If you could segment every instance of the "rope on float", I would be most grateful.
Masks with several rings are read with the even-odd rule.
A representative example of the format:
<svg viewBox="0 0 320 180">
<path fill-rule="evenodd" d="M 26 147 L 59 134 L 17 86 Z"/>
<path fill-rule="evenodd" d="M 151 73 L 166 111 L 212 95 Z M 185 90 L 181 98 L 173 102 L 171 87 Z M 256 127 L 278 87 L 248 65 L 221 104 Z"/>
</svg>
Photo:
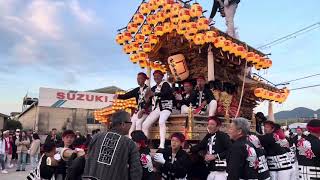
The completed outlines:
<svg viewBox="0 0 320 180">
<path fill-rule="evenodd" d="M 237 112 L 234 118 L 238 117 L 240 109 L 242 102 L 244 90 L 245 82 L 246 79 L 247 61 L 245 61 L 245 66 L 244 70 L 243 81 L 241 93 L 240 99 L 238 107 Z"/>
</svg>

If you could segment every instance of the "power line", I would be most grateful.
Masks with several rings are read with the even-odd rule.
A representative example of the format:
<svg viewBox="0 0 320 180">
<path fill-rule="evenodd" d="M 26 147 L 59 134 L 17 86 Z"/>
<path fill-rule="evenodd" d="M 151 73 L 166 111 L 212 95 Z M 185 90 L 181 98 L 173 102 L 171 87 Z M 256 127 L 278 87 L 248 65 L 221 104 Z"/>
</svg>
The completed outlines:
<svg viewBox="0 0 320 180">
<path fill-rule="evenodd" d="M 280 84 L 284 84 L 296 81 L 305 79 L 310 78 L 315 76 L 319 76 L 320 74 L 320 73 L 316 73 L 318 74 L 314 74 L 307 76 L 303 77 L 291 80 L 282 82 L 283 83 L 278 83 Z"/>
<path fill-rule="evenodd" d="M 318 85 L 314 85 L 302 87 L 291 89 L 290 91 L 304 89 L 311 88 L 320 86 L 320 84 L 316 84 Z"/>
<path fill-rule="evenodd" d="M 318 23 L 315 23 L 311 25 L 301 29 L 295 32 L 285 36 L 277 39 L 271 42 L 261 46 L 256 49 L 263 49 L 279 44 L 291 39 L 295 38 L 300 35 L 304 34 L 320 27 L 320 22 L 316 22 Z"/>
</svg>

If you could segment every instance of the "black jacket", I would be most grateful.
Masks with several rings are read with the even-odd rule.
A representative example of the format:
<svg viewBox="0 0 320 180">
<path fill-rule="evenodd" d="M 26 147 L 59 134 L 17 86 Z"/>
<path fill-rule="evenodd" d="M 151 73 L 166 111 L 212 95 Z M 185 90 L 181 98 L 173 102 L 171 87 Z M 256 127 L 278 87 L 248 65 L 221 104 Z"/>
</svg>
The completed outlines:
<svg viewBox="0 0 320 180">
<path fill-rule="evenodd" d="M 215 16 L 218 9 L 219 8 L 221 12 L 221 8 L 222 8 L 220 4 L 217 0 L 214 0 L 211 13 L 210 16 L 210 18 L 213 18 Z M 238 3 L 236 4 L 240 3 L 240 0 L 229 0 L 229 5 L 231 4 Z M 224 0 L 221 1 L 224 2 Z"/>
<path fill-rule="evenodd" d="M 209 88 L 205 88 L 203 91 L 201 101 L 202 102 L 206 101 L 208 105 L 212 100 L 214 100 L 215 99 L 213 94 L 211 90 Z M 193 103 L 193 106 L 198 107 L 202 104 L 199 104 L 200 96 L 200 91 L 198 90 L 194 93 L 196 93 L 196 100 L 194 105 Z"/>
<path fill-rule="evenodd" d="M 162 178 L 166 180 L 174 180 L 177 178 L 183 178 L 187 176 L 190 170 L 191 166 L 191 161 L 189 156 L 182 148 L 178 151 L 172 164 L 172 152 L 171 148 L 167 148 L 165 149 L 156 151 L 159 153 L 163 153 L 164 159 L 166 160 L 165 164 L 161 165 L 160 170 Z"/>
<path fill-rule="evenodd" d="M 229 154 L 227 158 L 227 171 L 228 175 L 227 180 L 251 179 L 258 179 L 258 158 L 255 150 L 252 144 L 248 141 L 246 136 L 240 138 L 233 143 L 230 148 Z"/>
<path fill-rule="evenodd" d="M 155 179 L 154 169 L 152 167 L 148 167 L 148 163 L 149 164 L 151 163 L 152 166 L 152 159 L 151 161 L 150 149 L 147 147 L 144 148 L 142 148 L 139 150 L 140 156 L 140 162 L 142 166 L 143 170 L 143 175 L 142 180 L 151 180 Z"/>
<path fill-rule="evenodd" d="M 298 140 L 299 138 L 298 137 L 300 136 L 296 135 L 288 140 L 291 140 L 289 142 L 291 147 L 294 143 L 295 146 L 297 146 Z M 303 133 L 301 136 L 301 138 L 305 138 L 306 137 Z"/>
<path fill-rule="evenodd" d="M 167 110 L 172 111 L 173 105 L 173 101 L 174 97 L 171 86 L 170 86 L 168 82 L 162 82 L 162 83 L 160 91 L 157 91 L 157 85 L 156 85 L 151 88 L 152 92 L 156 93 L 155 94 L 154 97 L 151 97 L 150 101 L 152 104 L 152 109 L 153 111 L 158 104 L 159 106 L 161 111 L 163 110 Z"/>
<path fill-rule="evenodd" d="M 192 153 L 196 153 L 200 151 L 205 151 L 205 155 L 206 154 L 210 152 L 210 145 L 212 141 L 212 154 L 218 155 L 220 159 L 220 161 L 226 161 L 226 159 L 229 149 L 231 145 L 231 141 L 229 137 L 226 133 L 219 131 L 213 134 L 208 133 L 198 145 L 192 147 L 191 150 Z M 226 166 L 219 163 L 217 167 L 216 160 L 218 163 L 219 159 L 217 159 L 208 163 L 207 162 L 207 166 L 210 171 L 224 171 L 226 170 Z"/>
<path fill-rule="evenodd" d="M 193 107 L 196 103 L 197 96 L 195 91 L 193 91 L 189 94 L 184 93 L 180 96 L 182 96 L 182 100 L 178 101 L 179 107 L 180 105 L 179 109 L 182 105 L 185 105 L 189 107 L 190 106 L 190 102 Z"/>
<path fill-rule="evenodd" d="M 129 99 L 134 97 L 136 100 L 136 102 L 138 106 L 138 110 L 144 109 L 146 107 L 146 103 L 144 98 L 144 94 L 140 92 L 140 87 L 138 87 L 122 95 L 120 95 L 119 94 L 118 99 Z M 143 90 L 146 90 L 148 87 L 146 84 L 143 88 Z"/>
</svg>

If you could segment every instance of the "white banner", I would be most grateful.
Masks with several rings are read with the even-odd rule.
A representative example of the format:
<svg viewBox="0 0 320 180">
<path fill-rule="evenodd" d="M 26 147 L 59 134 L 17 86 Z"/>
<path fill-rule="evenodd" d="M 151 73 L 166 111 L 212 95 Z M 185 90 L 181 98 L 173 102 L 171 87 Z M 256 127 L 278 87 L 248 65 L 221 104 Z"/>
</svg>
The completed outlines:
<svg viewBox="0 0 320 180">
<path fill-rule="evenodd" d="M 66 90 L 47 88 L 42 88 L 41 86 L 39 93 L 39 106 L 52 107 L 54 107 L 59 108 L 57 107 L 66 108 L 72 108 L 93 109 L 97 109 L 106 107 L 112 105 L 114 94 L 99 93 L 89 92 L 82 92 L 78 91 Z"/>
</svg>

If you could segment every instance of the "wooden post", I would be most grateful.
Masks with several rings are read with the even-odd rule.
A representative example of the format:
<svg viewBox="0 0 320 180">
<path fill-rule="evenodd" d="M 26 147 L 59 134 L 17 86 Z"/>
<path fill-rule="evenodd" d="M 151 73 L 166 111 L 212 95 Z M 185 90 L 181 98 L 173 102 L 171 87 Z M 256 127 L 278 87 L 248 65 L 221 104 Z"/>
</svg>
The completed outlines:
<svg viewBox="0 0 320 180">
<path fill-rule="evenodd" d="M 275 122 L 275 120 L 273 110 L 273 104 L 270 100 L 268 106 L 268 114 L 269 120 Z"/>
<path fill-rule="evenodd" d="M 214 73 L 214 59 L 212 49 L 211 43 L 208 48 L 208 81 L 213 81 L 215 80 Z"/>
<path fill-rule="evenodd" d="M 147 68 L 147 75 L 149 79 L 150 80 L 147 80 L 146 84 L 149 88 L 151 85 L 151 68 L 149 65 Z"/>
</svg>

